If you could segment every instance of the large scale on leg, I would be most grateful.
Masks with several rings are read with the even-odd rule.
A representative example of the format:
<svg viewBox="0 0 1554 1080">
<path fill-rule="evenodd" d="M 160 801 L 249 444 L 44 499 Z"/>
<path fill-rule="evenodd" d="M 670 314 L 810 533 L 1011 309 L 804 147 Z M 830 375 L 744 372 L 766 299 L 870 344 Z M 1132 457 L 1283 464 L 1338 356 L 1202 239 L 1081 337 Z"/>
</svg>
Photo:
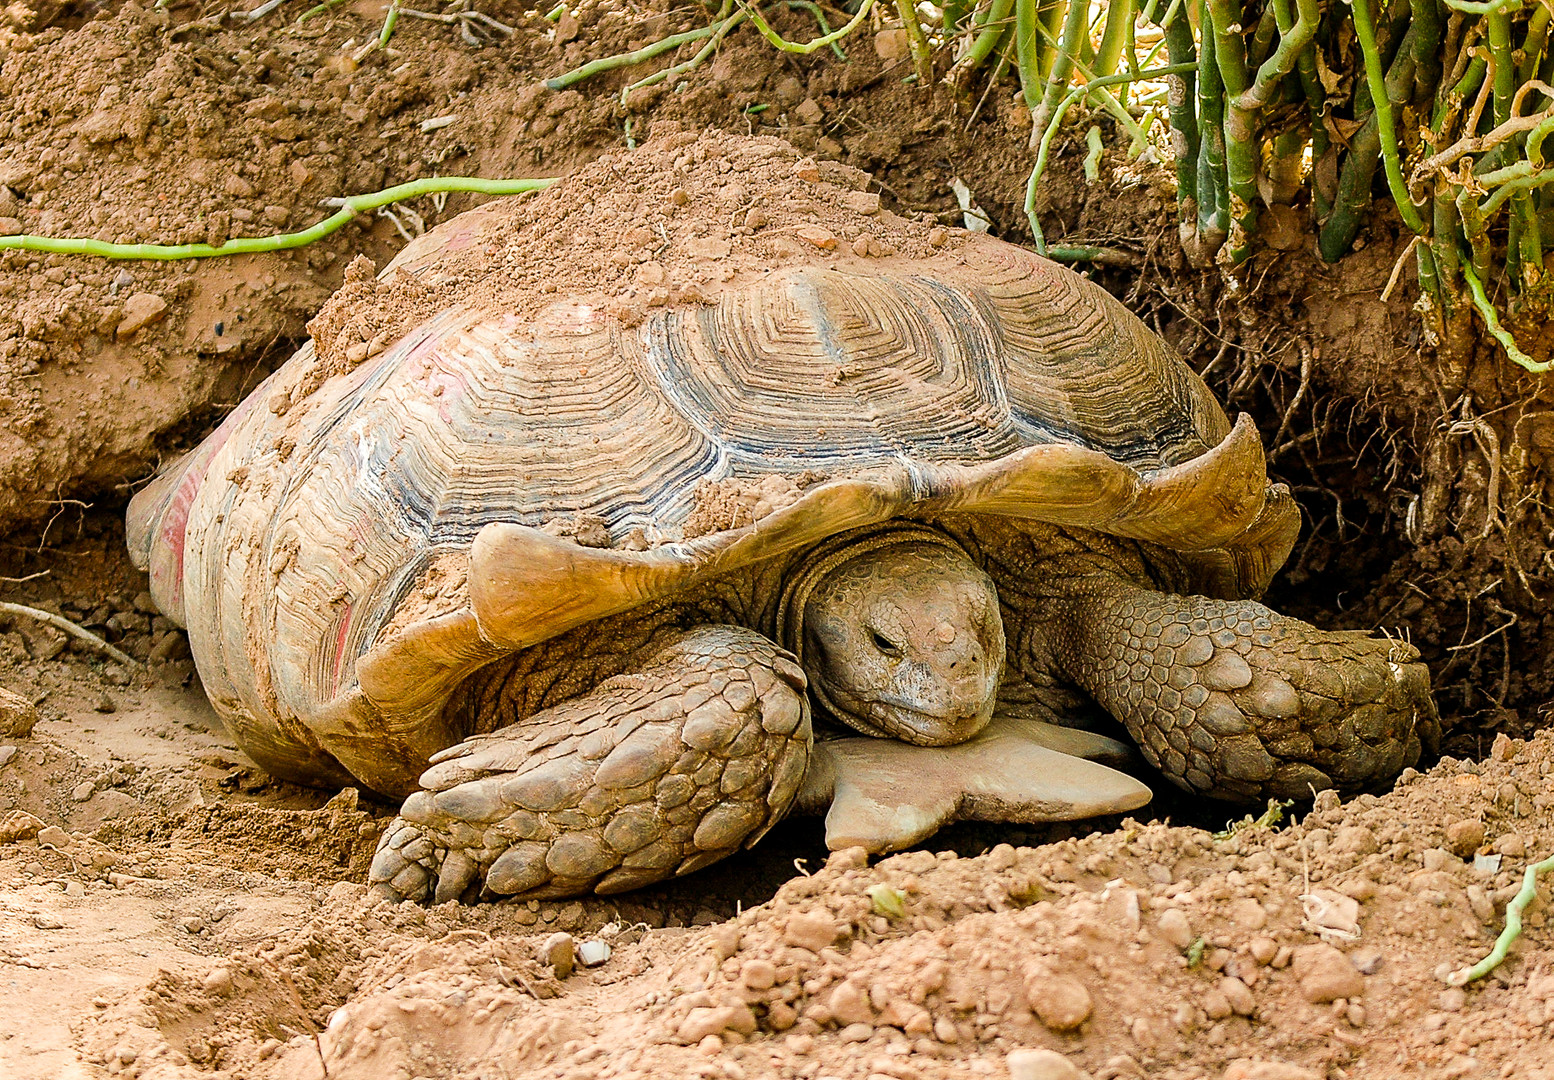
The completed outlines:
<svg viewBox="0 0 1554 1080">
<path fill-rule="evenodd" d="M 130 542 L 165 613 L 185 623 L 206 690 L 243 748 L 270 772 L 309 784 L 359 783 L 407 802 L 381 848 L 372 877 L 387 892 L 416 899 L 615 891 L 695 869 L 758 837 L 793 807 L 827 810 L 830 842 L 898 848 L 961 816 L 1019 821 L 1082 816 L 1140 806 L 1148 789 L 1112 768 L 1127 748 L 1076 728 L 1106 709 L 1172 781 L 1207 795 L 1242 799 L 1381 784 L 1416 757 L 1438 728 L 1417 654 L 1399 642 L 1325 633 L 1254 604 L 1292 545 L 1299 519 L 1286 489 L 1270 482 L 1251 422 L 1231 424 L 1200 379 L 1160 340 L 1096 285 L 988 237 L 965 236 L 930 259 L 791 261 L 700 304 L 663 307 L 631 326 L 585 299 L 560 297 L 530 320 L 481 303 L 490 281 L 468 280 L 463 299 L 365 363 L 322 380 L 308 347 L 130 506 Z M 408 248 L 384 274 L 425 272 L 450 244 L 467 247 L 501 204 L 452 221 Z M 744 512 L 718 517 L 719 499 L 733 494 Z"/>
</svg>

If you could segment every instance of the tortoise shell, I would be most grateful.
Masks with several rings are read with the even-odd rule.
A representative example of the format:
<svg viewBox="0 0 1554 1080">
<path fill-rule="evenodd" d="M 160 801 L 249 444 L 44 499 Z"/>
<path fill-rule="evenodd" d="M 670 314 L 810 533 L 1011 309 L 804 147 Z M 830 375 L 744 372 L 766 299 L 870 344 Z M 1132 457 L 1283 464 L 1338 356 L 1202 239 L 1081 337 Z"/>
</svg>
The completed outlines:
<svg viewBox="0 0 1554 1080">
<path fill-rule="evenodd" d="M 809 258 L 715 293 L 708 303 L 660 306 L 634 326 L 587 300 L 560 298 L 531 319 L 481 305 L 479 287 L 384 350 L 306 393 L 318 365 L 310 341 L 213 434 L 131 503 L 129 543 L 162 610 L 185 625 L 211 702 L 258 763 L 294 778 L 342 781 L 337 758 L 379 791 L 405 790 L 426 758 L 452 741 L 436 720 L 453 687 L 483 664 L 582 624 L 863 524 L 952 510 L 1019 517 L 1130 537 L 1181 552 L 1195 591 L 1224 596 L 1256 596 L 1288 553 L 1299 520 L 1286 491 L 1268 483 L 1260 442 L 1245 417 L 1233 428 L 1205 385 L 1170 347 L 1100 287 L 1057 265 L 992 238 L 972 236 L 929 260 Z M 480 215 L 502 213 L 499 202 L 455 219 L 414 242 L 380 275 L 434 273 L 441 253 L 466 242 Z M 701 504 L 719 482 L 766 493 L 742 515 L 708 524 Z M 501 569 L 519 563 L 528 568 L 520 584 Z"/>
</svg>

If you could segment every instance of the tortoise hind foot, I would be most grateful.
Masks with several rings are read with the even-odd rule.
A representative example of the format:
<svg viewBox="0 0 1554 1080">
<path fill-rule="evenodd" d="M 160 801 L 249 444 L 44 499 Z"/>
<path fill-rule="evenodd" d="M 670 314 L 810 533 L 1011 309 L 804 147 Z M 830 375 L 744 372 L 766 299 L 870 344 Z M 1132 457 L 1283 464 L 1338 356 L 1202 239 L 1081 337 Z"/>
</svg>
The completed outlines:
<svg viewBox="0 0 1554 1080">
<path fill-rule="evenodd" d="M 1163 594 L 1114 581 L 1078 593 L 1064 658 L 1067 672 L 1128 728 L 1148 761 L 1187 790 L 1222 798 L 1307 797 L 1329 786 L 1350 793 L 1385 784 L 1439 742 L 1440 723 L 1429 690 L 1429 677 L 1416 649 L 1404 642 L 1353 631 L 1324 631 L 1255 603 Z"/>
<path fill-rule="evenodd" d="M 620 892 L 690 872 L 754 842 L 787 811 L 803 779 L 812 743 L 804 676 L 790 655 L 759 634 L 733 626 L 706 626 L 679 636 L 650 655 L 639 672 L 607 680 L 592 691 L 487 735 L 476 736 L 437 755 L 379 845 L 368 879 L 375 892 L 388 898 L 436 902 L 497 897 L 547 898 Z"/>
</svg>

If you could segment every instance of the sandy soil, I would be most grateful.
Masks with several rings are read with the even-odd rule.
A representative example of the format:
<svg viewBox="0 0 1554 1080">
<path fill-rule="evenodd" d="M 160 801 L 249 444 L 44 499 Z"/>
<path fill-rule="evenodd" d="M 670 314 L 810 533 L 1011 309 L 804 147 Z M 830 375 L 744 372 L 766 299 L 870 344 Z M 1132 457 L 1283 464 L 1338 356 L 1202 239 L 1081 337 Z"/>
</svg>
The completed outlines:
<svg viewBox="0 0 1554 1080">
<path fill-rule="evenodd" d="M 367 907 L 358 884 L 391 806 L 278 784 L 243 759 L 206 706 L 180 633 L 155 612 L 123 554 L 122 502 L 165 458 L 190 445 L 298 344 L 358 253 L 385 264 L 416 221 L 368 218 L 301 252 L 197 263 L 110 263 L 8 252 L 0 256 L 0 600 L 36 604 L 91 627 L 152 667 L 144 673 L 114 664 L 29 619 L 0 619 L 0 686 L 37 704 L 32 735 L 0 737 L 0 962 L 0 1077 L 618 1077 L 1049 1077 L 1304 1078 L 1553 1076 L 1554 1001 L 1546 884 L 1507 966 L 1465 993 L 1442 978 L 1486 949 L 1526 863 L 1554 852 L 1554 740 L 1542 733 L 1554 696 L 1547 485 L 1554 444 L 1549 389 L 1510 378 L 1489 352 L 1421 352 L 1406 293 L 1378 299 L 1403 242 L 1382 217 L 1344 264 L 1321 266 L 1281 210 L 1240 278 L 1190 271 L 1176 246 L 1167 173 L 1108 151 L 1098 184 L 1083 183 L 1079 136 L 1061 145 L 1040 200 L 1046 235 L 1112 246 L 1119 257 L 1094 273 L 1190 357 L 1228 402 L 1258 419 L 1277 474 L 1295 485 L 1312 525 L 1271 599 L 1325 626 L 1405 625 L 1431 664 L 1454 756 L 1385 797 L 1319 807 L 1295 827 L 1215 836 L 1163 820 L 1221 827 L 1216 809 L 1156 803 L 1148 823 L 1099 823 L 1100 831 L 960 829 L 871 868 L 847 852 L 827 861 L 815 822 L 789 822 L 752 853 L 673 886 L 611 901 L 423 909 Z M 1006 85 L 982 106 L 908 88 L 893 32 L 848 42 L 849 59 L 780 57 L 744 30 L 681 83 L 618 95 L 652 67 L 622 70 L 553 94 L 536 80 L 699 24 L 694 9 L 588 3 L 554 27 L 513 0 L 478 6 L 516 30 L 476 48 L 450 26 L 404 18 L 389 49 L 357 56 L 381 23 L 383 4 L 365 0 L 293 28 L 301 3 L 252 22 L 188 4 L 13 5 L 0 12 L 0 230 L 175 243 L 300 228 L 329 212 L 318 201 L 432 173 L 507 176 L 561 174 L 671 126 L 784 136 L 836 193 L 877 194 L 891 212 L 959 225 L 949 178 L 965 180 L 1001 235 L 1022 239 L 1023 120 Z M 610 959 L 562 978 L 545 944 L 557 932 L 610 945 Z M 409 203 L 428 227 L 479 201 L 456 196 Z M 721 187 L 699 178 L 688 216 L 725 217 Z M 870 229 L 851 211 L 831 222 L 849 246 Z M 649 304 L 654 286 L 622 266 L 622 290 Z M 578 196 L 578 235 L 594 209 L 627 209 Z M 808 16 L 781 12 L 785 33 L 809 35 Z M 816 212 L 772 198 L 769 218 Z M 327 314 L 314 332 L 363 331 Z"/>
</svg>

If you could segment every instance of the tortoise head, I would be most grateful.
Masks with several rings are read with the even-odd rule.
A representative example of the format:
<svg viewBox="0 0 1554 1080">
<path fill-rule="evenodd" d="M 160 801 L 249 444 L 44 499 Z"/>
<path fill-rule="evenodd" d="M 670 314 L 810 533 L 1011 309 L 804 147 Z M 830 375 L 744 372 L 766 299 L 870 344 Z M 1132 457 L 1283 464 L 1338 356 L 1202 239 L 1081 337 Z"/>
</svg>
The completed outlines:
<svg viewBox="0 0 1554 1080">
<path fill-rule="evenodd" d="M 841 722 L 868 735 L 894 738 L 923 746 L 960 743 L 981 731 L 991 719 L 1005 658 L 1005 639 L 994 582 L 959 546 L 940 534 L 910 526 L 832 545 L 804 560 L 798 571 L 799 590 L 789 589 L 788 622 L 815 700 Z"/>
</svg>

